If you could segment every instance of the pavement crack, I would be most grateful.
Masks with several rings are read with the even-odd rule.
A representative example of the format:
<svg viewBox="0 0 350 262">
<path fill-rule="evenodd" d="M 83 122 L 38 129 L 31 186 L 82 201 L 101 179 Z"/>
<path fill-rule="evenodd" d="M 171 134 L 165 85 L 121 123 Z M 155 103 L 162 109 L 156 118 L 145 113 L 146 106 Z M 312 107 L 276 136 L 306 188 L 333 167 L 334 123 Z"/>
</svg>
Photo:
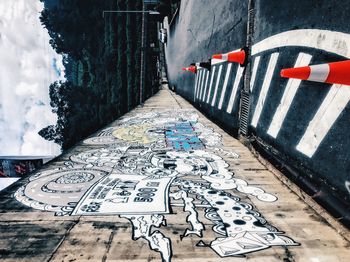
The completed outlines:
<svg viewBox="0 0 350 262">
<path fill-rule="evenodd" d="M 110 234 L 109 239 L 107 243 L 107 248 L 105 254 L 103 255 L 102 262 L 105 262 L 107 258 L 107 256 L 109 252 L 111 245 L 112 244 L 115 233 L 114 229 Z"/>
<path fill-rule="evenodd" d="M 80 216 L 79 219 L 73 222 L 72 224 L 65 233 L 60 241 L 56 247 L 47 260 L 47 261 L 51 261 L 54 256 L 55 255 L 62 244 L 67 238 L 69 235 L 72 229 L 79 223 L 80 219 Z"/>
<path fill-rule="evenodd" d="M 174 94 L 174 93 L 169 90 L 167 91 L 169 91 L 171 95 L 174 99 L 180 108 L 181 110 L 182 108 L 182 107 L 178 100 L 176 98 Z"/>
<path fill-rule="evenodd" d="M 197 41 L 197 40 L 193 33 L 192 29 L 188 29 L 187 31 L 191 33 L 192 37 Z"/>
<path fill-rule="evenodd" d="M 285 249 L 285 253 L 283 258 L 283 262 L 295 262 L 295 260 L 292 254 L 289 250 L 288 247 L 285 246 L 284 249 Z"/>
</svg>

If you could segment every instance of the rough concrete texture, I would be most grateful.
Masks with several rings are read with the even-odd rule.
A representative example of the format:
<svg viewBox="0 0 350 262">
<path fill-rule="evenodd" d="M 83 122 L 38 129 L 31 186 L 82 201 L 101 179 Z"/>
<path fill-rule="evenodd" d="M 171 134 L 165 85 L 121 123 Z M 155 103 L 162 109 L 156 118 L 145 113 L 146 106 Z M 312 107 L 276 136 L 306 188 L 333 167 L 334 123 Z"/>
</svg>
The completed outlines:
<svg viewBox="0 0 350 262">
<path fill-rule="evenodd" d="M 182 98 L 165 87 L 142 106 L 137 108 L 43 167 L 36 173 L 19 181 L 2 193 L 0 203 L 0 261 L 161 261 L 161 257 L 166 261 L 218 261 L 229 260 L 242 261 L 248 259 L 252 261 L 348 261 L 350 257 L 349 244 L 327 223 L 285 186 L 240 143 L 210 121 Z M 89 182 L 97 176 L 100 171 L 104 176 L 94 185 Z M 169 182 L 168 188 L 161 187 Z M 75 201 L 69 202 L 69 196 Z M 37 187 L 43 181 L 43 186 Z"/>
</svg>

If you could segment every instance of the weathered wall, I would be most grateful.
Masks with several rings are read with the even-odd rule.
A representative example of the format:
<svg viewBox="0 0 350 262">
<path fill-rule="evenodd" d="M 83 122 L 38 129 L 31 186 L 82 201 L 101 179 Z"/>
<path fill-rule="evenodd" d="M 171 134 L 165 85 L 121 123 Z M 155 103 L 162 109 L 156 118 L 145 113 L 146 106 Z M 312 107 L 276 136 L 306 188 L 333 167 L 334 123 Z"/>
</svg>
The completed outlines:
<svg viewBox="0 0 350 262">
<path fill-rule="evenodd" d="M 244 46 L 246 41 L 247 7 L 247 1 L 225 1 L 224 5 L 221 1 L 199 0 L 201 1 L 182 1 L 180 8 L 179 15 L 170 26 L 168 43 L 166 49 L 166 55 L 168 59 L 168 68 L 169 80 L 171 84 L 176 86 L 177 92 L 190 101 L 194 101 L 194 96 L 195 76 L 181 72 L 181 67 L 196 62 L 206 61 L 210 58 L 210 54 L 213 54 L 219 50 L 225 52 Z M 214 106 L 210 106 L 213 100 L 215 87 L 221 88 L 227 71 L 227 64 L 222 64 L 221 77 L 218 84 L 216 79 L 221 66 L 219 65 L 214 67 L 210 75 L 207 71 L 197 74 L 201 76 L 200 82 L 203 86 L 207 81 L 207 93 L 213 75 L 214 77 L 212 82 L 211 95 L 204 97 L 204 91 L 200 99 L 196 99 L 196 105 L 210 116 L 214 116 L 221 124 L 236 133 L 238 126 L 238 102 L 232 109 L 232 113 L 227 113 L 226 110 L 221 110 Z M 226 108 L 229 101 L 225 96 L 222 103 L 222 108 Z M 235 75 L 232 73 L 229 76 L 228 83 L 233 83 Z M 227 84 L 227 95 L 232 91 L 232 84 Z M 232 72 L 234 72 L 238 69 L 237 65 L 232 65 Z M 239 95 L 235 98 L 239 101 Z M 215 102 L 217 106 L 219 101 Z"/>
<path fill-rule="evenodd" d="M 240 92 L 243 88 L 250 90 L 249 119 L 248 124 L 249 128 L 248 137 L 256 139 L 269 155 L 273 155 L 289 165 L 299 173 L 301 179 L 307 178 L 313 189 L 309 194 L 314 195 L 320 192 L 326 195 L 327 201 L 332 198 L 330 192 L 338 197 L 345 206 L 350 202 L 350 163 L 349 112 L 350 87 L 303 81 L 291 81 L 280 77 L 280 70 L 284 68 L 339 61 L 349 58 L 350 28 L 345 22 L 350 6 L 341 1 L 278 1 L 252 0 L 254 17 L 250 62 L 246 70 L 239 70 L 237 64 L 232 64 L 224 63 L 214 65 L 207 84 L 206 81 L 207 73 L 198 72 L 196 76 L 187 72 L 180 72 L 182 66 L 208 59 L 215 53 L 224 53 L 244 46 L 247 38 L 248 1 L 235 1 L 183 1 L 179 15 L 177 25 L 170 29 L 169 41 L 166 51 L 170 84 L 176 86 L 178 92 L 223 126 L 231 133 L 236 134 L 239 128 Z M 210 79 L 213 74 L 213 84 L 210 90 Z M 252 80 L 244 83 L 245 77 Z M 214 24 L 213 35 L 212 28 L 207 25 Z M 191 32 L 195 32 L 195 40 Z"/>
<path fill-rule="evenodd" d="M 313 175 L 326 183 L 331 187 L 335 187 L 341 197 L 348 200 L 350 195 L 345 183 L 350 180 L 350 159 L 349 152 L 350 140 L 348 134 L 350 113 L 349 109 L 350 87 L 305 81 L 290 81 L 279 76 L 281 68 L 295 67 L 298 62 L 300 66 L 311 64 L 319 64 L 347 59 L 350 54 L 347 47 L 350 43 L 349 27 L 345 22 L 346 14 L 350 7 L 345 5 L 340 1 L 307 1 L 301 4 L 296 1 L 276 1 L 272 3 L 261 0 L 256 2 L 254 39 L 252 57 L 252 62 L 260 56 L 260 62 L 252 92 L 251 115 L 252 121 L 257 110 L 258 98 L 263 96 L 262 84 L 267 74 L 272 72 L 272 78 L 270 86 L 266 90 L 266 98 L 263 104 L 259 109 L 260 118 L 255 121 L 251 122 L 252 132 L 277 149 L 299 165 L 310 170 Z M 266 70 L 268 64 L 273 53 L 277 54 L 276 65 Z M 343 8 L 334 8 L 337 4 Z"/>
</svg>

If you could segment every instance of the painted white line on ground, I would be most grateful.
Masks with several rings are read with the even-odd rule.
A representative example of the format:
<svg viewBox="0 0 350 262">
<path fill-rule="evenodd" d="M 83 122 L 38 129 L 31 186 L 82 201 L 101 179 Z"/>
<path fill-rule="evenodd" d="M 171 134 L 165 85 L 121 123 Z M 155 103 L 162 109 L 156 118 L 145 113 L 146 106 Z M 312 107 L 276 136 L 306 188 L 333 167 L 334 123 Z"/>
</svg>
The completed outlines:
<svg viewBox="0 0 350 262">
<path fill-rule="evenodd" d="M 226 111 L 226 112 L 230 114 L 232 111 L 236 95 L 237 91 L 242 75 L 244 68 L 240 66 L 238 66 L 236 75 L 235 80 L 233 84 L 233 85 L 230 97 Z"/>
<path fill-rule="evenodd" d="M 252 73 L 250 84 L 250 92 L 252 92 L 254 87 L 255 80 L 257 71 L 260 61 L 260 56 L 258 56 L 254 59 L 254 63 Z"/>
<path fill-rule="evenodd" d="M 232 66 L 232 63 L 229 63 L 227 69 L 224 82 L 220 98 L 219 102 L 218 109 L 221 110 L 222 106 L 226 91 L 227 87 L 228 81 L 230 74 Z"/>
<path fill-rule="evenodd" d="M 336 84 L 331 86 L 331 88 L 315 115 L 313 119 L 310 121 L 306 131 L 297 146 L 296 149 L 307 156 L 311 158 L 314 154 L 322 141 L 329 131 L 339 116 L 347 105 L 350 99 L 350 87 Z"/>
<path fill-rule="evenodd" d="M 205 97 L 204 97 L 207 90 L 208 85 L 208 81 L 210 73 L 210 71 L 207 71 L 206 79 L 205 82 L 204 89 L 201 99 L 203 101 L 205 101 Z"/>
<path fill-rule="evenodd" d="M 280 130 L 294 98 L 300 86 L 301 80 L 297 79 L 292 79 L 291 77 L 288 81 L 281 100 L 277 108 L 271 123 L 267 132 L 272 137 L 276 138 Z M 296 61 L 294 67 L 306 66 L 310 63 L 312 56 L 305 53 L 299 53 Z"/>
<path fill-rule="evenodd" d="M 218 88 L 220 81 L 222 71 L 223 65 L 221 65 L 219 66 L 219 70 L 218 74 L 215 88 L 214 93 L 213 100 L 212 98 L 211 106 L 214 106 L 217 94 Z"/>
<path fill-rule="evenodd" d="M 196 99 L 196 94 L 198 86 L 199 78 L 199 72 L 198 74 L 197 72 L 195 81 L 194 94 L 194 102 Z"/>
<path fill-rule="evenodd" d="M 267 96 L 270 86 L 270 85 L 277 61 L 279 54 L 280 53 L 275 53 L 271 54 L 269 62 L 265 76 L 263 83 L 258 100 L 254 113 L 251 124 L 254 127 L 256 127 L 260 117 L 262 111 L 264 106 L 265 100 Z"/>
<path fill-rule="evenodd" d="M 208 92 L 207 96 L 206 103 L 209 103 L 211 91 L 214 77 L 216 69 L 216 67 L 213 67 L 212 70 L 211 75 L 212 73 L 211 78 L 211 79 Z"/>
</svg>

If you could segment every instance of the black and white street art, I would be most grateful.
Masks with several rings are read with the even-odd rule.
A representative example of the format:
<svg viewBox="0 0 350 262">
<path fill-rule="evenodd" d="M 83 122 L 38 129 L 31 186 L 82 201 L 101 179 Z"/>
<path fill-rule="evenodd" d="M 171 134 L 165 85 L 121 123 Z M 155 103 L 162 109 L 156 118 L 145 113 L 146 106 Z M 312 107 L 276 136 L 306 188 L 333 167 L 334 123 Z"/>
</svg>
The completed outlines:
<svg viewBox="0 0 350 262">
<path fill-rule="evenodd" d="M 249 185 L 247 181 L 236 177 L 229 170 L 229 165 L 220 155 L 230 158 L 239 158 L 238 154 L 223 148 L 220 134 L 198 122 L 198 116 L 192 111 L 181 110 L 177 112 L 169 111 L 148 113 L 119 119 L 114 126 L 101 131 L 97 136 L 84 140 L 87 150 L 72 154 L 62 167 L 38 173 L 29 178 L 28 182 L 15 193 L 15 198 L 23 204 L 36 209 L 55 212 L 56 216 L 107 215 L 116 215 L 129 220 L 133 229 L 133 240 L 143 239 L 148 242 L 150 249 L 160 253 L 163 261 L 171 261 L 172 253 L 171 237 L 164 235 L 158 228 L 167 226 L 166 222 L 167 216 L 172 213 L 172 207 L 182 207 L 187 216 L 188 228 L 179 236 L 181 240 L 187 237 L 199 237 L 198 246 L 209 247 L 221 257 L 234 256 L 241 256 L 273 246 L 299 245 L 267 222 L 251 204 L 241 201 L 239 195 L 271 203 L 277 201 L 277 197 L 261 188 Z M 203 226 L 209 221 L 212 225 L 211 229 L 218 235 L 209 245 L 199 241 L 208 229 Z M 200 221 L 200 213 L 204 214 L 206 221 Z"/>
</svg>

